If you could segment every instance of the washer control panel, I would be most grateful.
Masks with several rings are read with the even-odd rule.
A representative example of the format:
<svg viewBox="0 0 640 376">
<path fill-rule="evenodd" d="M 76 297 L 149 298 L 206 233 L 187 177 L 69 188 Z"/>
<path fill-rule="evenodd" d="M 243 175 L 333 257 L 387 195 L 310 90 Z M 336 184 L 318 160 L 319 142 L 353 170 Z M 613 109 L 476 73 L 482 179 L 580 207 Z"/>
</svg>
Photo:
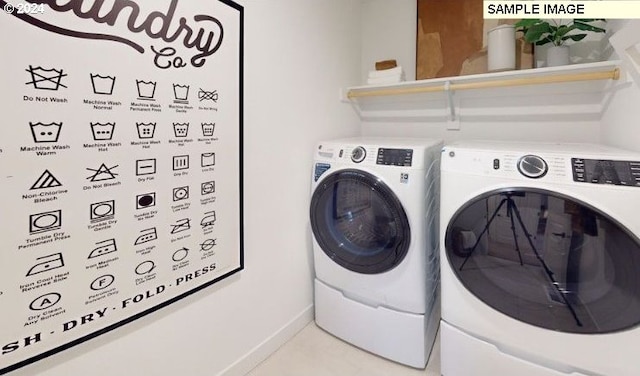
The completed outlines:
<svg viewBox="0 0 640 376">
<path fill-rule="evenodd" d="M 376 164 L 381 165 L 404 166 L 409 167 L 412 165 L 413 151 L 412 149 L 399 149 L 383 148 L 379 148 L 376 161 Z"/>
<path fill-rule="evenodd" d="M 573 177 L 573 181 L 596 184 L 606 184 L 628 186 L 640 187 L 640 161 L 601 160 L 577 158 L 571 158 Z"/>
</svg>

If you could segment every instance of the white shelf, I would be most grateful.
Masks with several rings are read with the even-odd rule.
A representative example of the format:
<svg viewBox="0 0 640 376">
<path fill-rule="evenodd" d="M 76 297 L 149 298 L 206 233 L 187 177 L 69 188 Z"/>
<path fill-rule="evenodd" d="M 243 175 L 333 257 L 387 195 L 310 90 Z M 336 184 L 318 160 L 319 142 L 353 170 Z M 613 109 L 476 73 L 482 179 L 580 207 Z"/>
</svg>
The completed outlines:
<svg viewBox="0 0 640 376">
<path fill-rule="evenodd" d="M 620 61 L 608 61 L 602 62 L 523 70 L 424 80 L 383 85 L 350 87 L 345 92 L 346 100 L 352 103 L 362 120 L 395 121 L 445 121 L 458 123 L 462 121 L 476 121 L 517 117 L 522 120 L 553 116 L 560 118 L 591 119 L 599 119 L 608 94 L 620 75 Z"/>
</svg>

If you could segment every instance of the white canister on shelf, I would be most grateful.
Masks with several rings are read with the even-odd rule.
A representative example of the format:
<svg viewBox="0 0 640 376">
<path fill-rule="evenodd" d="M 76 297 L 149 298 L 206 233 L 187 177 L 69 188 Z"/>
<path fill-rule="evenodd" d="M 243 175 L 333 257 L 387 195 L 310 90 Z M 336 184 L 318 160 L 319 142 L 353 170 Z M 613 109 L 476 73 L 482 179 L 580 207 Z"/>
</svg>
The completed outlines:
<svg viewBox="0 0 640 376">
<path fill-rule="evenodd" d="M 516 53 L 515 49 L 516 45 L 515 38 L 515 25 L 501 25 L 488 31 L 488 69 L 490 72 L 512 70 L 516 68 Z"/>
</svg>

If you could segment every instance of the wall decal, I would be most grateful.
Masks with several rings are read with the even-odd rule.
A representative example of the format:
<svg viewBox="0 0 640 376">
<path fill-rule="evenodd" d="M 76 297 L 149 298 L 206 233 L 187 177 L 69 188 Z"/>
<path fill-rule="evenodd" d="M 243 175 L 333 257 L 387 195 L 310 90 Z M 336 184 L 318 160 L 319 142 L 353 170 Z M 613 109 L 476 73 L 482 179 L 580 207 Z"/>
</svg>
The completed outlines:
<svg viewBox="0 0 640 376">
<path fill-rule="evenodd" d="M 241 271 L 243 267 L 242 210 L 243 8 L 230 0 L 185 1 L 171 0 L 140 1 L 28 0 L 19 7 L 8 0 L 0 0 L 5 12 L 0 15 L 0 32 L 21 38 L 0 38 L 0 48 L 11 56 L 0 71 L 0 108 L 4 116 L 0 136 L 0 306 L 0 375 L 73 347 L 153 312 Z"/>
</svg>

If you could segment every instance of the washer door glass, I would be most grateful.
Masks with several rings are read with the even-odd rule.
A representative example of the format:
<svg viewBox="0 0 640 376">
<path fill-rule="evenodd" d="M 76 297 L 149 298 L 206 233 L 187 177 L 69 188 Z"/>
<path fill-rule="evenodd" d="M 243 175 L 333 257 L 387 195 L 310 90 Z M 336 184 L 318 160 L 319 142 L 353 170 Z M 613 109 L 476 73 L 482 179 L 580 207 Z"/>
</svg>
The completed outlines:
<svg viewBox="0 0 640 376">
<path fill-rule="evenodd" d="M 400 263 L 408 251 L 410 240 L 410 229 L 406 214 L 401 204 L 389 187 L 373 175 L 363 171 L 349 169 L 332 173 L 319 183 L 311 199 L 310 212 L 311 227 L 315 238 L 324 252 L 339 265 L 356 272 L 370 274 L 380 273 L 390 270 Z"/>
<path fill-rule="evenodd" d="M 445 240 L 446 254 L 453 271 L 468 290 L 485 303 L 508 316 L 536 326 L 569 333 L 606 333 L 624 330 L 640 323 L 640 247 L 638 238 L 606 214 L 586 204 L 550 191 L 523 188 L 489 193 L 470 201 L 454 215 L 447 228 Z"/>
</svg>

